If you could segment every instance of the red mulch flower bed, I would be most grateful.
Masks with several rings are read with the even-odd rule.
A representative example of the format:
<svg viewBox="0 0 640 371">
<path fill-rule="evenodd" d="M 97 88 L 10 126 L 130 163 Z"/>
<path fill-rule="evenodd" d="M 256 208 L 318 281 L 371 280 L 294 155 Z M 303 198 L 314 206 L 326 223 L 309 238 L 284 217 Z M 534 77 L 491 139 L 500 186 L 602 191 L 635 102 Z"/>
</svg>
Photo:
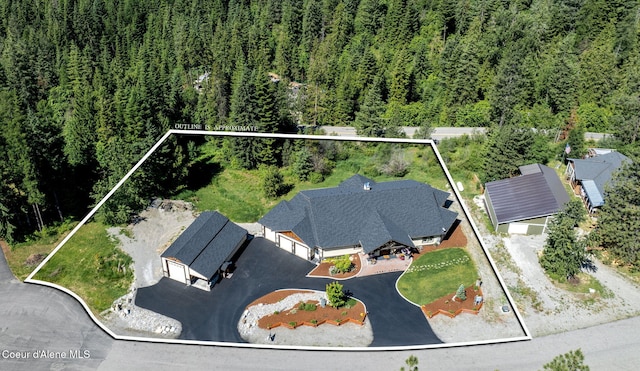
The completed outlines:
<svg viewBox="0 0 640 371">
<path fill-rule="evenodd" d="M 334 308 L 328 305 L 322 308 L 316 300 L 309 300 L 305 302 L 316 306 L 315 310 L 310 311 L 297 308 L 299 303 L 294 307 L 277 313 L 273 313 L 263 317 L 258 320 L 258 328 L 267 329 L 282 326 L 293 328 L 303 325 L 312 326 L 318 326 L 326 323 L 335 325 L 339 325 L 348 322 L 356 323 L 362 325 L 366 317 L 366 310 L 363 303 L 357 300 L 355 305 L 350 308 Z M 297 290 L 282 290 L 270 293 L 252 302 L 249 306 L 255 305 L 259 303 L 268 304 L 276 303 L 281 300 L 290 295 L 298 293 L 309 293 L 313 291 Z"/>
<path fill-rule="evenodd" d="M 351 254 L 353 265 L 351 271 L 344 273 L 337 273 L 333 275 L 330 275 L 329 270 L 333 263 L 326 262 L 322 262 L 308 274 L 308 276 L 321 277 L 328 277 L 336 279 L 345 279 L 353 277 L 357 275 L 360 271 L 361 267 L 361 263 L 360 258 L 358 254 Z"/>
<path fill-rule="evenodd" d="M 477 314 L 483 304 L 484 300 L 478 305 L 474 305 L 474 299 L 476 295 L 483 296 L 482 289 L 474 290 L 474 286 L 468 286 L 466 290 L 467 299 L 463 301 L 457 298 L 454 301 L 453 298 L 456 293 L 454 292 L 449 295 L 442 297 L 431 303 L 421 306 L 423 313 L 429 318 L 430 318 L 438 314 L 444 314 L 453 317 L 463 312 Z"/>
</svg>

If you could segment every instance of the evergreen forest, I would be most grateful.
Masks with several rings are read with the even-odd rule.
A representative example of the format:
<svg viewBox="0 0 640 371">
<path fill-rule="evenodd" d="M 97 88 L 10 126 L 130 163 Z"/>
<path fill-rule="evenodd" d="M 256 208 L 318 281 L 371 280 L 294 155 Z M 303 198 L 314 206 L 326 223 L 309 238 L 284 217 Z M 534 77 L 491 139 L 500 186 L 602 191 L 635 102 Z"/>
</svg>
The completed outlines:
<svg viewBox="0 0 640 371">
<path fill-rule="evenodd" d="M 608 145 L 630 154 L 637 153 L 640 127 L 640 3 L 636 0 L 53 0 L 0 0 L 0 237 L 13 242 L 45 226 L 86 215 L 88 205 L 96 204 L 167 130 L 180 127 L 245 126 L 261 132 L 296 132 L 296 126 L 354 126 L 360 134 L 371 136 L 397 136 L 399 126 L 435 127 L 440 126 L 488 127 L 489 135 L 483 145 L 505 149 L 488 154 L 513 152 L 513 159 L 548 161 L 549 143 L 571 140 L 571 133 L 583 133 L 575 140 L 573 156 L 579 155 L 585 131 L 611 133 Z M 171 136 L 152 161 L 148 161 L 115 200 L 105 205 L 109 222 L 123 222 L 152 195 L 169 196 L 176 193 L 195 167 L 207 138 Z M 234 167 L 246 169 L 281 165 L 286 161 L 281 141 L 239 138 L 214 139 Z M 495 166 L 481 175 L 490 181 L 513 171 Z M 526 149 L 516 150 L 522 140 L 528 141 Z M 486 157 L 498 164 L 501 159 Z"/>
</svg>

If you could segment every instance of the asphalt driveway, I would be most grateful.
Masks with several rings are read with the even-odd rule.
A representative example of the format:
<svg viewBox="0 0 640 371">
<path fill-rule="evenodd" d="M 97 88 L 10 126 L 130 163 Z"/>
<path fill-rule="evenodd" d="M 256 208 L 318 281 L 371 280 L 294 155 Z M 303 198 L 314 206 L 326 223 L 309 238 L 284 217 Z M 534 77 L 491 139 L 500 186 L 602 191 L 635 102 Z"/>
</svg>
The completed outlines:
<svg viewBox="0 0 640 371">
<path fill-rule="evenodd" d="M 210 293 L 164 278 L 156 285 L 139 289 L 136 298 L 136 305 L 179 320 L 182 324 L 181 339 L 192 340 L 230 342 L 244 343 L 237 330 L 237 324 L 246 306 L 257 298 L 279 289 L 303 289 L 324 290 L 330 279 L 305 277 L 315 265 L 278 248 L 271 242 L 263 238 L 255 238 L 248 245 L 236 263 L 237 267 L 231 279 L 224 279 L 213 287 Z M 399 296 L 395 289 L 395 283 L 401 272 L 396 272 L 347 280 L 340 283 L 355 297 L 363 301 L 367 307 L 374 334 L 374 340 L 371 346 L 394 346 L 441 343 L 429 326 L 419 308 L 407 302 Z"/>
</svg>

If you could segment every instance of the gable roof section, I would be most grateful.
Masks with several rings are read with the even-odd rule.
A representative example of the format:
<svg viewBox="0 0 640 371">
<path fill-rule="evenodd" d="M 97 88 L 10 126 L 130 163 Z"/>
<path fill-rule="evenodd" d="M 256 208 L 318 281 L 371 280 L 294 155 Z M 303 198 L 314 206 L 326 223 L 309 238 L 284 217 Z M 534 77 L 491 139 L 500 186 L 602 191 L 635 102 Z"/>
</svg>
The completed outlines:
<svg viewBox="0 0 640 371">
<path fill-rule="evenodd" d="M 365 253 L 369 253 L 383 245 L 391 241 L 397 242 L 407 246 L 414 247 L 413 241 L 406 231 L 401 228 L 392 221 L 375 211 L 369 215 L 363 225 L 363 227 L 360 231 L 361 235 L 360 236 L 359 241 Z"/>
<path fill-rule="evenodd" d="M 525 175 L 486 183 L 485 187 L 496 215 L 497 224 L 508 223 L 528 219 L 551 215 L 559 211 L 570 198 L 554 170 L 544 165 L 534 164 L 539 168 L 537 172 L 534 166 L 528 165 L 524 168 Z"/>
<path fill-rule="evenodd" d="M 612 177 L 613 173 L 626 163 L 631 162 L 629 158 L 622 154 L 616 151 L 584 159 L 568 159 L 574 163 L 575 178 L 585 184 L 585 181 L 590 180 L 594 183 L 588 186 L 591 188 L 591 193 L 595 200 L 604 198 L 605 188 L 606 185 Z M 599 195 L 594 194 L 597 188 Z"/>
<path fill-rule="evenodd" d="M 289 201 L 282 201 L 261 219 L 259 223 L 276 232 L 292 231 L 302 239 L 308 246 L 326 248 L 362 245 L 365 251 L 370 251 L 391 240 L 407 245 L 412 246 L 411 239 L 439 235 L 450 228 L 458 214 L 442 207 L 449 194 L 422 183 L 411 180 L 406 180 L 377 183 L 370 179 L 359 175 L 354 175 L 336 187 L 302 191 Z M 364 190 L 364 183 L 370 183 L 371 190 Z"/>
<path fill-rule="evenodd" d="M 246 239 L 247 231 L 236 224 L 232 222 L 228 221 L 225 225 L 208 245 L 204 248 L 202 252 L 194 261 L 190 266 L 191 269 L 201 274 L 209 279 L 211 279 L 223 263 L 227 260 L 239 243 Z"/>
<path fill-rule="evenodd" d="M 227 257 L 232 253 L 235 248 L 246 236 L 246 231 L 218 212 L 207 211 L 202 213 L 174 242 L 161 256 L 166 258 L 170 257 L 178 260 L 192 269 L 206 277 L 211 278 Z"/>
</svg>

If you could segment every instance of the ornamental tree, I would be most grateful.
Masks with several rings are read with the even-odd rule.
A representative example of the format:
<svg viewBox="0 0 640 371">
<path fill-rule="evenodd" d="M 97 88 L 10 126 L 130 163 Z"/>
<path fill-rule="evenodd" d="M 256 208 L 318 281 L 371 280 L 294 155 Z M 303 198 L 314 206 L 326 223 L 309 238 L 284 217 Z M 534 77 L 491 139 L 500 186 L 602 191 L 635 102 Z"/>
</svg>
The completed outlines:
<svg viewBox="0 0 640 371">
<path fill-rule="evenodd" d="M 327 297 L 331 306 L 335 308 L 338 308 L 346 304 L 346 295 L 343 290 L 343 285 L 336 281 L 333 282 L 326 285 L 326 289 Z"/>
<path fill-rule="evenodd" d="M 467 299 L 466 295 L 466 291 L 464 285 L 465 284 L 460 284 L 460 286 L 458 288 L 455 296 L 461 300 L 463 301 Z"/>
</svg>

